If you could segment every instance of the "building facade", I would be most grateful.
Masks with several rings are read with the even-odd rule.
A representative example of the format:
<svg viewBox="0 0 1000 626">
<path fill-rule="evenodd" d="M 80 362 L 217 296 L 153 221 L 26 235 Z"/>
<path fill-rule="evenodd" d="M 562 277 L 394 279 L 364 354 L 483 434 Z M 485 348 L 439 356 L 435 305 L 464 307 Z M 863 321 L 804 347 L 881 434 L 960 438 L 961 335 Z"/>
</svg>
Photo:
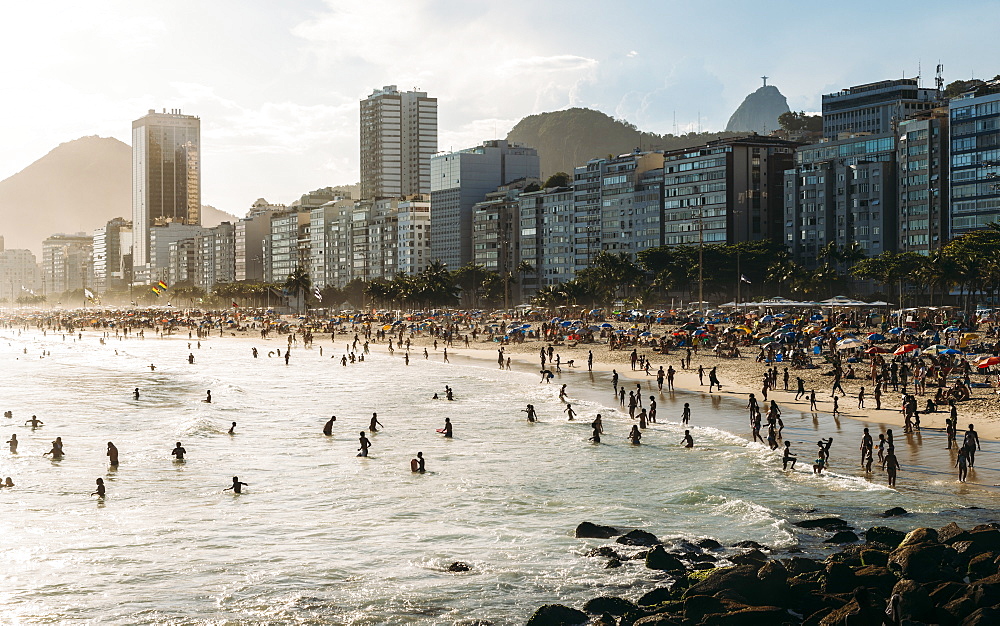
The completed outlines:
<svg viewBox="0 0 1000 626">
<path fill-rule="evenodd" d="M 398 272 L 407 276 L 414 276 L 423 272 L 428 266 L 431 256 L 431 233 L 430 206 L 429 196 L 415 196 L 404 201 L 399 201 L 397 208 L 397 226 L 398 230 L 397 267 Z"/>
<path fill-rule="evenodd" d="M 428 97 L 426 93 L 416 91 L 400 92 L 394 84 L 373 91 L 371 95 L 360 103 L 360 133 L 361 199 L 373 199 L 430 193 L 430 159 L 437 151 L 437 99 Z"/>
<path fill-rule="evenodd" d="M 194 284 L 208 293 L 218 284 L 235 282 L 235 225 L 229 222 L 223 222 L 217 226 L 205 230 L 194 238 L 195 260 L 195 269 Z"/>
<path fill-rule="evenodd" d="M 985 91 L 995 91 L 978 96 L 973 93 L 964 94 L 950 102 L 951 169 L 950 174 L 951 219 L 950 224 L 950 236 L 957 236 L 976 229 L 980 229 L 1000 220 L 1000 85 L 996 85 Z"/>
<path fill-rule="evenodd" d="M 35 255 L 28 249 L 4 249 L 2 236 L 0 238 L 0 303 L 10 306 L 16 304 L 18 299 L 24 296 L 38 295 L 42 288 L 41 273 Z"/>
<path fill-rule="evenodd" d="M 457 269 L 473 260 L 472 233 L 473 206 L 484 200 L 486 194 L 517 179 L 540 178 L 540 162 L 536 149 L 517 144 L 511 144 L 504 140 L 490 140 L 474 148 L 436 156 L 431 159 L 431 216 L 434 232 L 431 244 L 432 260 L 439 260 L 450 269 Z"/>
<path fill-rule="evenodd" d="M 93 287 L 92 261 L 93 249 L 93 236 L 82 233 L 75 234 L 55 234 L 42 241 L 42 271 L 44 295 L 57 297 L 64 292 Z"/>
<path fill-rule="evenodd" d="M 100 295 L 112 290 L 125 290 L 132 281 L 132 222 L 123 218 L 113 218 L 103 227 L 95 230 L 93 237 L 93 256 L 94 292 Z"/>
<path fill-rule="evenodd" d="M 182 113 L 178 109 L 157 113 L 153 110 L 132 123 L 132 217 L 134 233 L 133 252 L 133 263 L 142 269 L 140 280 L 149 281 L 151 256 L 150 251 L 151 230 L 168 224 L 199 225 L 201 221 L 201 197 L 200 118 Z"/>
<path fill-rule="evenodd" d="M 518 199 L 520 216 L 519 258 L 532 266 L 533 271 L 525 273 L 522 280 L 522 294 L 529 296 L 545 286 L 554 285 L 572 280 L 577 270 L 574 244 L 575 214 L 573 189 L 569 187 L 555 187 L 532 192 L 521 193 Z"/>
<path fill-rule="evenodd" d="M 826 139 L 836 140 L 843 134 L 856 134 L 860 133 L 881 134 L 895 132 L 897 123 L 921 111 L 926 111 L 940 105 L 941 93 L 935 89 L 920 87 L 918 78 L 881 81 L 855 86 L 822 97 L 823 134 Z"/>
<path fill-rule="evenodd" d="M 914 252 L 925 255 L 941 248 L 949 240 L 949 188 L 948 165 L 949 143 L 949 117 L 947 108 L 937 108 L 900 122 L 897 134 L 897 162 L 898 184 L 897 196 L 898 218 L 898 252 Z"/>
<path fill-rule="evenodd" d="M 265 255 L 269 261 L 264 280 L 271 283 L 284 283 L 296 269 L 308 267 L 308 253 L 306 253 L 306 262 L 303 264 L 302 254 L 303 240 L 309 242 L 310 210 L 301 210 L 297 207 L 290 207 L 287 211 L 272 214 L 270 218 L 270 231 Z"/>
<path fill-rule="evenodd" d="M 234 224 L 235 270 L 235 281 L 264 282 L 270 262 L 268 255 L 269 249 L 267 242 L 270 237 L 271 217 L 274 213 L 287 211 L 286 205 L 268 203 L 265 199 L 261 198 L 253 203 L 246 216 Z"/>
</svg>

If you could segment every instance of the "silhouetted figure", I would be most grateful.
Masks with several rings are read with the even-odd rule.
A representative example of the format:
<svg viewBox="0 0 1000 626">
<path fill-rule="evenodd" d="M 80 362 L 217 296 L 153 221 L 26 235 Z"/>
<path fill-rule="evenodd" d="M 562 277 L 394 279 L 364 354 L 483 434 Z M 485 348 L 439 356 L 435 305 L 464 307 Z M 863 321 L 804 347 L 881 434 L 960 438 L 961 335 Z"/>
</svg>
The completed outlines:
<svg viewBox="0 0 1000 626">
<path fill-rule="evenodd" d="M 175 447 L 171 453 L 177 461 L 183 461 L 186 453 L 186 448 L 182 447 L 181 442 L 177 441 Z"/>
<path fill-rule="evenodd" d="M 238 476 L 233 476 L 233 483 L 231 487 L 224 489 L 224 491 L 233 490 L 235 494 L 240 494 L 242 486 L 248 486 L 248 483 L 243 482 L 239 481 Z"/>
<path fill-rule="evenodd" d="M 325 424 L 323 428 L 323 434 L 326 436 L 332 436 L 332 430 L 333 424 L 336 420 L 336 416 L 332 416 Z"/>
<path fill-rule="evenodd" d="M 91 494 L 92 496 L 96 495 L 102 499 L 105 497 L 106 491 L 103 478 L 96 478 L 96 491 Z"/>
</svg>

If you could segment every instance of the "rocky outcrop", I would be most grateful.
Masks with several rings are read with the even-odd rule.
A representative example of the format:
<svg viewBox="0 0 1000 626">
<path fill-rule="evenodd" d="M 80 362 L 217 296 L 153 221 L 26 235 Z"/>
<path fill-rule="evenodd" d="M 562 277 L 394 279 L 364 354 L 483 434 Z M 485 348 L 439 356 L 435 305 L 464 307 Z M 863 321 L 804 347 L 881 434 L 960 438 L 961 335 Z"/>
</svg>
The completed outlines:
<svg viewBox="0 0 1000 626">
<path fill-rule="evenodd" d="M 779 129 L 778 116 L 790 110 L 786 99 L 774 85 L 766 85 L 748 95 L 730 118 L 726 128 L 727 131 L 749 131 L 761 134 L 768 134 L 773 131 Z"/>
<path fill-rule="evenodd" d="M 575 531 L 575 537 L 580 538 L 600 538 L 604 539 L 614 537 L 621 533 L 614 527 L 601 525 L 585 521 L 578 525 Z"/>
</svg>

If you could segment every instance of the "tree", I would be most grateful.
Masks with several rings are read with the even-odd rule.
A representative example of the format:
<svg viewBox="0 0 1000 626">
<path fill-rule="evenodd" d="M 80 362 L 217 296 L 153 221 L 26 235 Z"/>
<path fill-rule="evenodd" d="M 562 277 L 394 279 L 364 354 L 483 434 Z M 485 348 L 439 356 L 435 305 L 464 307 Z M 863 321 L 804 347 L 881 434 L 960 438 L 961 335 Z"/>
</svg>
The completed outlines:
<svg viewBox="0 0 1000 626">
<path fill-rule="evenodd" d="M 859 278 L 869 278 L 881 283 L 886 293 L 890 293 L 893 287 L 896 287 L 898 301 L 902 304 L 902 284 L 906 278 L 914 274 L 921 266 L 923 262 L 923 257 L 913 252 L 898 253 L 887 251 L 875 257 L 862 259 L 852 265 L 851 274 Z"/>
<path fill-rule="evenodd" d="M 778 122 L 782 129 L 789 131 L 799 131 L 822 132 L 822 116 L 818 115 L 808 115 L 801 111 L 797 113 L 793 111 L 789 111 L 782 114 L 778 117 Z"/>
<path fill-rule="evenodd" d="M 308 273 L 302 268 L 298 266 L 289 276 L 284 284 L 284 288 L 287 293 L 297 298 L 302 294 L 302 299 L 303 307 L 306 303 L 308 298 L 311 293 L 311 279 Z"/>
<path fill-rule="evenodd" d="M 454 282 L 461 288 L 462 294 L 462 300 L 466 307 L 478 307 L 480 290 L 483 283 L 489 273 L 484 266 L 470 262 L 457 270 L 454 274 Z"/>
<path fill-rule="evenodd" d="M 564 172 L 557 172 L 549 177 L 545 182 L 543 186 L 546 189 L 560 187 L 566 187 L 570 185 L 572 181 L 572 177 L 568 174 Z"/>
</svg>

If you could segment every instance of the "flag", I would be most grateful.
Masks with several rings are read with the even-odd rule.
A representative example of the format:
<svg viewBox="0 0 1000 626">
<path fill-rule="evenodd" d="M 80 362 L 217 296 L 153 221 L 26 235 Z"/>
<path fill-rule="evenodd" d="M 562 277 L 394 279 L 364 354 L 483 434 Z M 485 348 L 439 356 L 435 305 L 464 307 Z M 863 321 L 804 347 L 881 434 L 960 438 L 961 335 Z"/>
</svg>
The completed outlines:
<svg viewBox="0 0 1000 626">
<path fill-rule="evenodd" d="M 160 290 L 157 286 L 153 286 L 152 288 L 151 286 L 151 291 L 155 293 L 158 297 L 161 293 L 161 288 Z"/>
<path fill-rule="evenodd" d="M 87 288 L 84 288 L 84 294 L 86 298 L 87 299 L 93 302 L 97 299 L 96 298 L 93 292 Z"/>
<path fill-rule="evenodd" d="M 158 281 L 157 286 L 162 290 L 167 290 L 168 288 L 167 284 L 165 283 L 161 280 L 162 281 Z"/>
<path fill-rule="evenodd" d="M 31 295 L 34 296 L 37 294 L 32 290 L 27 288 L 22 285 L 21 287 L 22 291 L 26 292 Z"/>
<path fill-rule="evenodd" d="M 320 290 L 318 287 L 314 287 L 313 290 L 313 294 L 317 300 L 322 300 L 322 295 Z"/>
<path fill-rule="evenodd" d="M 238 304 L 234 301 L 232 303 L 232 307 L 234 308 L 238 308 Z"/>
<path fill-rule="evenodd" d="M 745 275 L 741 274 L 740 278 L 741 282 L 744 282 L 748 284 L 751 284 L 751 280 L 747 279 Z"/>
</svg>

